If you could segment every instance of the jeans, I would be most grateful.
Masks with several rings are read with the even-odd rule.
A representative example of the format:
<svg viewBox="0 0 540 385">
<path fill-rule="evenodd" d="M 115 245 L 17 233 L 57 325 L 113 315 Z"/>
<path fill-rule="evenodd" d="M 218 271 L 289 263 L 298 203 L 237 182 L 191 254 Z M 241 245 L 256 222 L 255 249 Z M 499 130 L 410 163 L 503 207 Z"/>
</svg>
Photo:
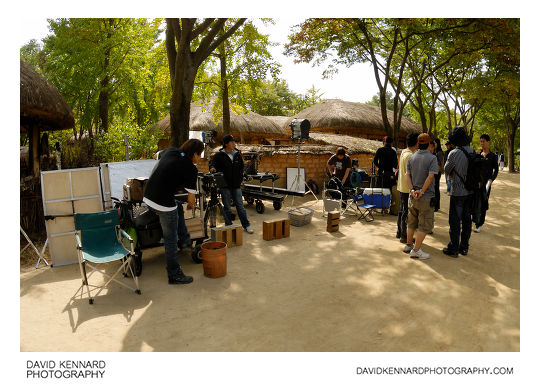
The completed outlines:
<svg viewBox="0 0 540 385">
<path fill-rule="evenodd" d="M 172 276 L 178 273 L 182 270 L 178 260 L 178 238 L 184 243 L 189 240 L 189 235 L 184 220 L 184 212 L 181 204 L 177 204 L 177 210 L 167 211 L 152 210 L 158 214 L 163 234 L 164 245 L 166 261 L 166 268 L 168 276 Z"/>
<path fill-rule="evenodd" d="M 486 199 L 483 203 L 482 205 L 482 209 L 479 221 L 480 222 L 476 223 L 476 227 L 478 227 L 482 226 L 485 222 L 486 212 L 489 208 L 489 204 L 488 202 L 491 190 L 491 188 L 487 191 L 486 195 Z"/>
<path fill-rule="evenodd" d="M 243 227 L 246 228 L 250 226 L 250 223 L 247 216 L 243 203 L 242 192 L 240 188 L 221 188 L 221 192 L 225 215 L 227 216 L 227 221 L 232 222 L 231 201 L 233 199 L 240 220 Z"/>
<path fill-rule="evenodd" d="M 473 195 L 468 195 L 466 196 L 451 196 L 450 199 L 449 222 L 450 243 L 448 245 L 448 249 L 455 251 L 466 249 L 469 247 L 469 240 L 471 235 L 472 223 L 471 208 Z M 460 234 L 461 236 L 461 243 L 460 240 Z"/>
<path fill-rule="evenodd" d="M 406 238 L 407 234 L 407 227 L 408 207 L 409 193 L 400 192 L 400 206 L 398 214 L 397 222 L 397 226 L 398 230 L 397 231 L 400 235 L 401 238 Z"/>
</svg>

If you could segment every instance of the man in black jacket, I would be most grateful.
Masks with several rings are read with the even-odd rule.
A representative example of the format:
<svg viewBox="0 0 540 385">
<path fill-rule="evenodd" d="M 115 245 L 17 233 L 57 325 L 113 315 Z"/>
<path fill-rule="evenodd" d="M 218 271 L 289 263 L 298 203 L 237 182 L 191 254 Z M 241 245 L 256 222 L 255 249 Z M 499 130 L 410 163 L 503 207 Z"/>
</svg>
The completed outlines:
<svg viewBox="0 0 540 385">
<path fill-rule="evenodd" d="M 487 181 L 485 187 L 486 191 L 486 199 L 482 203 L 482 208 L 480 218 L 477 224 L 476 222 L 474 231 L 477 233 L 479 232 L 485 221 L 486 212 L 489 207 L 488 201 L 490 195 L 492 182 L 494 181 L 498 174 L 499 169 L 498 166 L 498 159 L 496 155 L 490 151 L 490 138 L 488 134 L 484 134 L 480 136 L 480 144 L 482 149 L 481 154 L 486 160 L 486 166 L 482 168 L 483 180 Z"/>
<path fill-rule="evenodd" d="M 223 139 L 223 148 L 214 155 L 213 159 L 209 164 L 211 172 L 222 172 L 228 187 L 220 188 L 221 192 L 225 215 L 226 215 L 229 222 L 232 222 L 231 201 L 233 199 L 241 223 L 245 230 L 250 234 L 254 232 L 250 225 L 243 202 L 242 192 L 240 186 L 243 179 L 244 163 L 240 151 L 236 149 L 236 139 L 230 135 L 225 135 Z"/>
<path fill-rule="evenodd" d="M 396 151 L 392 148 L 393 138 L 389 137 L 385 137 L 383 142 L 384 146 L 378 149 L 374 157 L 374 164 L 378 169 L 378 173 L 381 187 L 386 188 L 390 188 L 396 183 L 395 178 L 394 169 L 396 169 L 398 165 L 397 155 Z"/>
<path fill-rule="evenodd" d="M 163 232 L 163 236 L 167 271 L 169 284 L 187 284 L 192 282 L 194 278 L 185 275 L 178 261 L 178 240 L 179 226 L 184 226 L 182 233 L 187 236 L 187 230 L 184 223 L 183 211 L 175 199 L 175 195 L 182 186 L 188 192 L 187 209 L 195 207 L 195 200 L 197 176 L 198 171 L 195 164 L 199 161 L 205 145 L 197 139 L 190 139 L 183 144 L 180 149 L 171 147 L 163 151 L 158 163 L 154 168 L 146 185 L 143 201 L 158 215 Z"/>
</svg>

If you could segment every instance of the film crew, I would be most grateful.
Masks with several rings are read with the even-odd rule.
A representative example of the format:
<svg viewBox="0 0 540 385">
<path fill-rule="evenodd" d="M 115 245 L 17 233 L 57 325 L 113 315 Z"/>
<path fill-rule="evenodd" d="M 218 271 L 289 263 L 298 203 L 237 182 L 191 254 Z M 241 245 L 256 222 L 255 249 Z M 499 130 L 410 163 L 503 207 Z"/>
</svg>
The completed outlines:
<svg viewBox="0 0 540 385">
<path fill-rule="evenodd" d="M 452 257 L 457 258 L 459 253 L 467 256 L 472 227 L 472 213 L 471 215 L 473 196 L 473 191 L 465 189 L 465 182 L 467 175 L 469 159 L 464 150 L 469 154 L 473 153 L 473 149 L 469 146 L 470 140 L 464 128 L 465 127 L 457 126 L 448 134 L 448 139 L 456 148 L 450 152 L 444 167 L 444 171 L 448 174 L 451 181 L 450 203 L 449 214 L 449 225 L 450 241 L 445 249 L 443 247 L 443 253 Z"/>
<path fill-rule="evenodd" d="M 240 186 L 243 180 L 244 166 L 244 162 L 240 151 L 236 147 L 236 139 L 231 135 L 225 135 L 223 138 L 223 148 L 217 152 L 209 163 L 210 172 L 222 172 L 227 186 L 220 188 L 221 192 L 225 215 L 227 215 L 226 222 L 232 223 L 231 201 L 234 202 L 239 218 L 244 229 L 250 234 L 254 232 L 247 217 L 247 214 L 243 204 L 243 198 Z"/>
<path fill-rule="evenodd" d="M 424 260 L 429 258 L 429 254 L 421 250 L 421 247 L 426 235 L 432 232 L 434 224 L 434 201 L 435 195 L 433 179 L 438 172 L 437 158 L 428 149 L 430 142 L 430 137 L 427 133 L 423 133 L 418 136 L 418 151 L 411 155 L 407 163 L 406 172 L 407 185 L 410 189 L 407 225 L 407 242 L 402 251 L 409 253 L 411 258 Z M 412 241 L 416 229 L 416 240 Z"/>
<path fill-rule="evenodd" d="M 175 195 L 179 189 L 183 187 L 188 192 L 187 205 L 188 210 L 194 208 L 195 204 L 196 187 L 198 170 L 195 164 L 200 160 L 204 147 L 204 143 L 197 139 L 189 139 L 179 148 L 171 147 L 161 152 L 159 161 L 153 170 L 147 182 L 143 200 L 152 210 L 158 214 L 163 234 L 166 263 L 169 284 L 187 284 L 192 282 L 194 278 L 185 275 L 178 261 L 178 240 L 180 232 L 181 241 L 185 246 L 189 241 L 189 236 L 185 225 L 182 205 L 176 202 Z"/>
<path fill-rule="evenodd" d="M 497 155 L 496 155 L 490 151 L 490 138 L 488 134 L 482 134 L 480 137 L 480 144 L 482 149 L 481 154 L 486 160 L 486 166 L 482 168 L 483 174 L 483 178 L 486 182 L 485 186 L 486 194 L 485 198 L 482 203 L 481 214 L 479 220 L 475 225 L 474 232 L 478 233 L 483 225 L 485 221 L 486 212 L 489 208 L 489 203 L 488 203 L 490 195 L 492 182 L 495 180 L 499 172 Z"/>
<path fill-rule="evenodd" d="M 327 163 L 327 169 L 330 176 L 334 176 L 338 178 L 341 182 L 343 186 L 351 187 L 349 177 L 350 173 L 352 169 L 352 163 L 351 158 L 347 155 L 345 150 L 343 147 L 339 147 L 334 155 L 331 156 Z"/>
<path fill-rule="evenodd" d="M 400 238 L 400 243 L 407 243 L 407 228 L 408 206 L 409 194 L 410 188 L 407 183 L 406 172 L 407 163 L 412 154 L 418 149 L 418 133 L 410 133 L 407 137 L 407 148 L 402 150 L 399 162 L 399 169 L 397 187 L 400 194 L 400 208 L 398 213 L 396 238 Z"/>
<path fill-rule="evenodd" d="M 373 163 L 378 169 L 378 174 L 380 182 L 380 187 L 387 188 L 391 188 L 395 183 L 395 178 L 394 169 L 398 168 L 397 152 L 392 148 L 393 138 L 391 137 L 385 137 L 383 140 L 384 146 L 378 149 L 375 154 Z"/>
</svg>

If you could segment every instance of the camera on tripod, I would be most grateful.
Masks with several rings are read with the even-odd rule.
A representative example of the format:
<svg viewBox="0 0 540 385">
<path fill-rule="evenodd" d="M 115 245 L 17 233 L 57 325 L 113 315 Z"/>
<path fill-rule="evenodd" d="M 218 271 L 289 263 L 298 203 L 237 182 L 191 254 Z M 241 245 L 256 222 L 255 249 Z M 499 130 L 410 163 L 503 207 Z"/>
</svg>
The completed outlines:
<svg viewBox="0 0 540 385">
<path fill-rule="evenodd" d="M 293 119 L 289 126 L 291 128 L 292 134 L 292 139 L 309 139 L 310 124 L 309 120 L 305 119 Z"/>
<path fill-rule="evenodd" d="M 202 188 L 206 193 L 217 192 L 219 188 L 227 187 L 227 185 L 222 172 L 215 172 L 217 173 L 199 174 L 199 178 L 201 179 L 202 183 Z"/>
</svg>

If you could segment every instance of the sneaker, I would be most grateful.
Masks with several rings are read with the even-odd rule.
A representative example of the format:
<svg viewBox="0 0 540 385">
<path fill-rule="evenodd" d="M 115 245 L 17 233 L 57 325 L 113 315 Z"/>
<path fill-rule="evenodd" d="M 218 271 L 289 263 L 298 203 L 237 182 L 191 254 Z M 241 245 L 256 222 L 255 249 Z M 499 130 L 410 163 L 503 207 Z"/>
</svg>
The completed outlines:
<svg viewBox="0 0 540 385">
<path fill-rule="evenodd" d="M 246 232 L 250 234 L 253 234 L 254 232 L 254 231 L 251 226 L 249 226 L 245 228 Z"/>
<path fill-rule="evenodd" d="M 476 228 L 475 226 L 474 232 L 479 233 L 481 229 L 482 226 L 477 226 Z"/>
<path fill-rule="evenodd" d="M 413 244 L 406 244 L 403 249 L 403 252 L 408 253 L 410 253 L 413 249 Z"/>
<path fill-rule="evenodd" d="M 464 256 L 466 256 L 468 253 L 468 248 L 461 248 L 460 246 L 459 251 L 459 253 L 463 255 Z"/>
<path fill-rule="evenodd" d="M 183 272 L 184 271 L 180 271 L 180 272 L 172 276 L 169 276 L 168 281 L 169 284 L 188 284 L 192 282 L 194 278 L 190 276 L 186 276 Z"/>
<path fill-rule="evenodd" d="M 431 258 L 429 254 L 422 251 L 421 248 L 417 250 L 412 249 L 410 252 L 410 257 L 415 259 L 424 260 Z"/>
</svg>

